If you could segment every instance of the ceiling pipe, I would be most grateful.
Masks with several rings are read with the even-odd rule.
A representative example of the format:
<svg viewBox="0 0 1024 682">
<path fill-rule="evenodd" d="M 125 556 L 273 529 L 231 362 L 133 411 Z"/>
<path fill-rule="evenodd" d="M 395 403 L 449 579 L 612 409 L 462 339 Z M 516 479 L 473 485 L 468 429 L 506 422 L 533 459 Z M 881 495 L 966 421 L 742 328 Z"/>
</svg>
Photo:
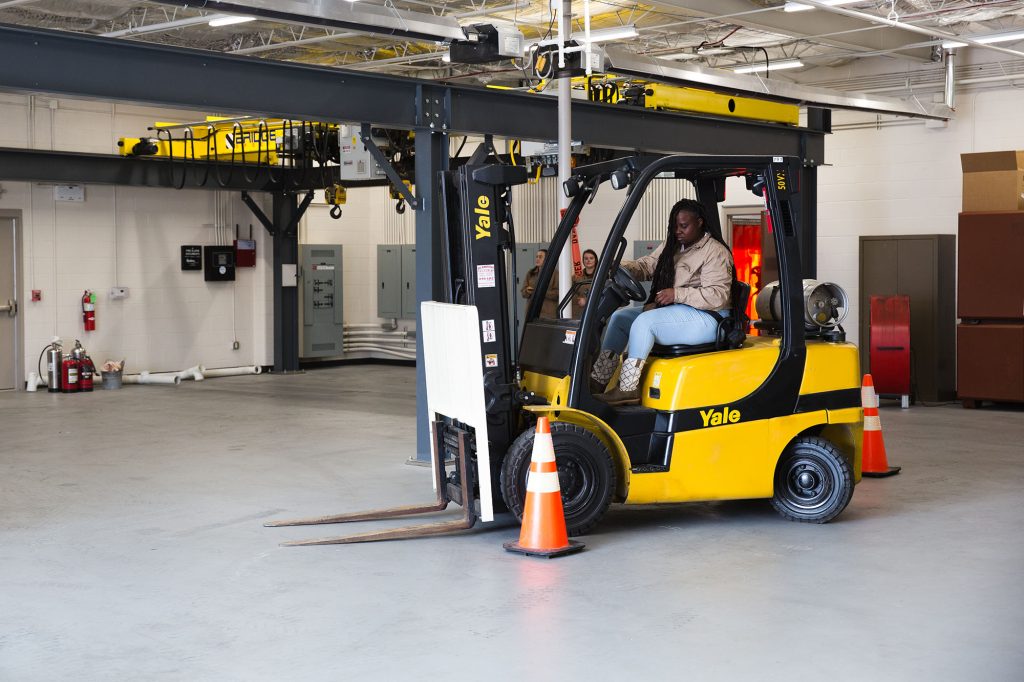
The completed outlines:
<svg viewBox="0 0 1024 682">
<path fill-rule="evenodd" d="M 944 84 L 944 99 L 946 106 L 952 110 L 955 109 L 955 71 L 956 55 L 955 50 L 944 50 L 945 79 Z"/>
<path fill-rule="evenodd" d="M 154 24 L 132 27 L 125 29 L 99 34 L 101 37 L 112 38 L 116 38 L 160 32 L 201 24 L 207 24 L 214 15 L 204 15 L 180 19 Z"/>
</svg>

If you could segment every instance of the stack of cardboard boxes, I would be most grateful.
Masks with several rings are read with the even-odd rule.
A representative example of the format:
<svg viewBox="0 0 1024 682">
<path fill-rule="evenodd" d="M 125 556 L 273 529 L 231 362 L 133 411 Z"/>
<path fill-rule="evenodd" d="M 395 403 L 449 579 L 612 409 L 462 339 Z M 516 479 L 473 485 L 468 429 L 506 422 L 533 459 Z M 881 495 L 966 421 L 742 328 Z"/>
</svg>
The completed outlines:
<svg viewBox="0 0 1024 682">
<path fill-rule="evenodd" d="M 962 154 L 963 184 L 963 210 L 959 216 L 958 243 L 958 296 L 957 357 L 958 395 L 966 407 L 976 407 L 983 400 L 1024 402 L 1024 151 Z"/>
</svg>

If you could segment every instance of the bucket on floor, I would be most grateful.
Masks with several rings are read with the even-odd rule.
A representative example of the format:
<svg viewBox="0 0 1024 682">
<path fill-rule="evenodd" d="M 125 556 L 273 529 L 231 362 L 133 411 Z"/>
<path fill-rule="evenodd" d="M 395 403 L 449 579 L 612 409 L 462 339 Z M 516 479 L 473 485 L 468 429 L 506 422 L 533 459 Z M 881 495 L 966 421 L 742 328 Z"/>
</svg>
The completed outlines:
<svg viewBox="0 0 1024 682">
<path fill-rule="evenodd" d="M 103 388 L 108 390 L 119 389 L 122 387 L 122 371 L 116 371 L 110 372 L 104 371 L 102 374 L 102 384 Z"/>
</svg>

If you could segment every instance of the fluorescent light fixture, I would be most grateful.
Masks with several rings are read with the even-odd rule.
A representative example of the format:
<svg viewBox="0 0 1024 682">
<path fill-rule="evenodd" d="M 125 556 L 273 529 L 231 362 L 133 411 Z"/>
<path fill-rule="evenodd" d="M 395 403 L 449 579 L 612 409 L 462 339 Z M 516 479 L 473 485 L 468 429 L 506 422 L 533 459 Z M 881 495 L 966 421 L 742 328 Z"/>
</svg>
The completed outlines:
<svg viewBox="0 0 1024 682">
<path fill-rule="evenodd" d="M 592 30 L 590 36 L 592 43 L 624 39 L 634 38 L 638 36 L 638 32 L 634 24 L 623 25 L 623 26 L 604 29 Z M 582 43 L 586 35 L 583 32 L 572 33 L 572 39 Z"/>
<path fill-rule="evenodd" d="M 966 36 L 979 43 L 990 44 L 1024 40 L 1024 32 L 1009 33 L 975 37 Z M 962 47 L 966 47 L 967 43 L 956 41 L 947 41 L 942 43 L 943 49 L 952 49 Z"/>
<path fill-rule="evenodd" d="M 697 54 L 702 57 L 707 56 L 711 56 L 718 55 L 729 54 L 733 52 L 733 48 L 721 48 L 701 49 Z"/>
<path fill-rule="evenodd" d="M 659 59 L 674 60 L 691 60 L 698 59 L 699 55 L 689 51 L 681 52 L 668 54 L 650 55 Z"/>
<path fill-rule="evenodd" d="M 785 12 L 797 12 L 818 9 L 813 6 L 804 4 L 797 2 L 786 2 L 783 8 Z M 831 6 L 847 5 L 860 0 L 821 0 L 822 3 Z"/>
<path fill-rule="evenodd" d="M 231 15 L 221 15 L 209 20 L 208 25 L 212 27 L 219 27 L 255 21 L 255 17 Z"/>
<path fill-rule="evenodd" d="M 798 60 L 784 60 L 772 62 L 767 66 L 764 64 L 752 64 L 734 68 L 734 73 L 750 73 L 763 72 L 767 70 L 772 71 L 804 67 L 804 64 Z"/>
<path fill-rule="evenodd" d="M 450 63 L 451 61 L 451 57 L 450 52 L 445 52 L 442 56 L 441 58 L 442 62 L 446 63 Z"/>
</svg>

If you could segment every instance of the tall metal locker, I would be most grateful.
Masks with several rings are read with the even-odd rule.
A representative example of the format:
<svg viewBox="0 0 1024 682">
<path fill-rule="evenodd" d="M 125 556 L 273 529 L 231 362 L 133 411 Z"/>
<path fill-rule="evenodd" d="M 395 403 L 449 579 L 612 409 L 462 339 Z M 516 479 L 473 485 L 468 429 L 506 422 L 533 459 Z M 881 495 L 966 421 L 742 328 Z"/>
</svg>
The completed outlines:
<svg viewBox="0 0 1024 682">
<path fill-rule="evenodd" d="M 415 267 L 416 247 L 412 245 L 401 245 L 401 318 L 415 320 L 417 316 L 417 308 Z"/>
<path fill-rule="evenodd" d="M 383 318 L 402 318 L 402 254 L 400 245 L 377 245 L 377 316 Z"/>
<path fill-rule="evenodd" d="M 300 245 L 302 293 L 302 358 L 338 356 L 343 353 L 343 332 L 342 245 Z"/>
</svg>

